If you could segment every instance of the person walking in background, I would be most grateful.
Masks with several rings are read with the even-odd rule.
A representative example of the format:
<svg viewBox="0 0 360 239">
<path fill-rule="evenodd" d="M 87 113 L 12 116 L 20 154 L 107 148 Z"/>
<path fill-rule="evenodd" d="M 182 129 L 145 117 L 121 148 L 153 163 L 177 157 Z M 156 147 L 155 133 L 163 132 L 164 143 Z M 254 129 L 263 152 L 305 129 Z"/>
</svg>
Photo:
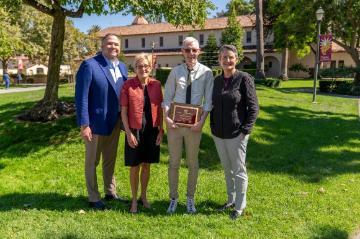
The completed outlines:
<svg viewBox="0 0 360 239">
<path fill-rule="evenodd" d="M 21 82 L 22 80 L 21 72 L 18 72 L 16 79 L 17 81 L 18 86 Z"/>
<path fill-rule="evenodd" d="M 215 78 L 212 98 L 213 108 L 210 114 L 210 124 L 211 130 L 218 154 L 224 169 L 224 171 L 228 197 L 226 202 L 219 210 L 233 209 L 229 216 L 233 219 L 238 218 L 243 212 L 246 206 L 246 195 L 248 184 L 248 178 L 246 170 L 246 151 L 250 133 L 255 123 L 259 109 L 255 88 L 254 79 L 247 73 L 239 71 L 235 68 L 238 61 L 238 56 L 236 47 L 232 45 L 224 45 L 220 48 L 219 55 L 219 62 L 222 69 L 223 73 Z"/>
<path fill-rule="evenodd" d="M 169 160 L 168 174 L 170 203 L 167 212 L 172 214 L 176 211 L 178 199 L 178 189 L 179 171 L 182 154 L 183 142 L 185 143 L 186 157 L 188 169 L 187 194 L 187 212 L 191 214 L 196 213 L 195 203 L 194 198 L 196 189 L 198 174 L 198 155 L 201 138 L 202 129 L 208 114 L 211 110 L 212 106 L 211 98 L 214 78 L 211 69 L 198 62 L 198 57 L 200 53 L 199 42 L 194 37 L 186 37 L 183 42 L 182 53 L 185 59 L 185 63 L 177 66 L 173 68 L 168 77 L 165 86 L 164 102 L 163 105 L 168 136 Z M 170 107 L 172 102 L 192 104 L 198 106 L 202 106 L 202 113 L 199 121 L 191 127 L 181 127 L 175 124 L 169 116 Z"/>
<path fill-rule="evenodd" d="M 3 80 L 5 85 L 5 89 L 9 89 L 10 85 L 10 78 L 9 74 L 5 71 L 4 70 L 3 76 Z"/>
<path fill-rule="evenodd" d="M 76 76 L 75 98 L 76 102 L 77 123 L 81 127 L 80 132 L 85 144 L 86 153 L 85 158 L 85 168 L 86 184 L 89 197 L 89 206 L 94 209 L 105 210 L 105 204 L 101 199 L 97 183 L 96 168 L 102 155 L 103 178 L 104 182 L 105 200 L 121 200 L 116 191 L 116 186 L 114 172 L 119 136 L 121 127 L 120 108 L 119 101 L 121 88 L 124 82 L 127 78 L 127 70 L 124 64 L 117 59 L 120 52 L 120 40 L 115 34 L 106 34 L 102 40 L 102 49 L 101 53 L 91 58 L 84 61 L 81 65 Z"/>
<path fill-rule="evenodd" d="M 136 77 L 126 81 L 122 89 L 121 96 L 121 114 L 126 134 L 125 147 L 125 165 L 130 167 L 130 180 L 132 199 L 130 210 L 131 213 L 138 213 L 138 201 L 137 197 L 139 182 L 139 176 L 140 174 L 141 190 L 140 201 L 145 208 L 151 208 L 147 198 L 147 188 L 150 176 L 150 164 L 159 162 L 160 154 L 160 146 L 163 135 L 162 119 L 163 121 L 161 104 L 163 99 L 160 82 L 150 77 L 152 66 L 152 60 L 149 54 L 140 54 L 135 57 L 135 67 Z"/>
</svg>

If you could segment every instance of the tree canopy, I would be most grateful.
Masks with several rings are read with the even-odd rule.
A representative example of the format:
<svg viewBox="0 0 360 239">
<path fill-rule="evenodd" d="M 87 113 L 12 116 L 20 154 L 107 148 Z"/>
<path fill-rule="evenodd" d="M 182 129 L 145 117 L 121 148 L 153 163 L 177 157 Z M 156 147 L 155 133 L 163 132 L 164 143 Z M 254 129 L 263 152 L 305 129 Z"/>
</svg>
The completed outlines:
<svg viewBox="0 0 360 239">
<path fill-rule="evenodd" d="M 54 119 L 58 117 L 58 111 L 60 102 L 58 102 L 58 93 L 60 65 L 63 59 L 64 52 L 65 24 L 67 17 L 82 17 L 83 13 L 92 14 L 107 14 L 121 12 L 125 14 L 144 15 L 156 17 L 162 15 L 167 22 L 176 25 L 203 25 L 207 16 L 207 10 L 214 7 L 210 0 L 192 0 L 194 1 L 180 0 L 176 1 L 168 0 L 161 1 L 155 0 L 140 1 L 136 0 L 106 0 L 102 1 L 94 0 L 56 0 L 52 1 L 32 0 L 2 0 L 0 4 L 7 7 L 8 11 L 18 11 L 23 3 L 28 5 L 39 11 L 52 17 L 51 35 L 49 59 L 49 68 L 47 78 L 47 83 L 43 99 L 31 110 L 26 112 L 23 119 L 39 121 L 46 121 Z"/>
<path fill-rule="evenodd" d="M 237 48 L 239 60 L 240 62 L 243 58 L 243 43 L 242 45 L 244 31 L 240 24 L 237 20 L 236 16 L 236 12 L 235 5 L 232 5 L 232 8 L 231 13 L 228 17 L 227 24 L 227 26 L 222 33 L 221 38 L 221 44 L 229 44 L 233 45 Z"/>
<path fill-rule="evenodd" d="M 209 67 L 219 66 L 218 65 L 218 60 L 219 48 L 217 45 L 217 43 L 216 38 L 214 34 L 209 34 L 206 44 L 203 48 L 202 50 L 203 52 L 201 55 L 200 60 L 201 62 Z"/>
</svg>

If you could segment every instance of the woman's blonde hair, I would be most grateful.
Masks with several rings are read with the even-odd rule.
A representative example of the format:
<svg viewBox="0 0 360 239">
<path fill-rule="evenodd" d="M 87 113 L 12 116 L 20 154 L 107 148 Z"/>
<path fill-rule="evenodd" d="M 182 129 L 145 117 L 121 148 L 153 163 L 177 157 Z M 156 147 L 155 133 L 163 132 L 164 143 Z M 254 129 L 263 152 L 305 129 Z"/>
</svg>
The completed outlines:
<svg viewBox="0 0 360 239">
<path fill-rule="evenodd" d="M 149 54 L 144 53 L 140 53 L 136 55 L 134 61 L 134 66 L 136 67 L 138 63 L 139 62 L 143 60 L 146 60 L 151 68 L 152 68 L 152 56 Z"/>
</svg>

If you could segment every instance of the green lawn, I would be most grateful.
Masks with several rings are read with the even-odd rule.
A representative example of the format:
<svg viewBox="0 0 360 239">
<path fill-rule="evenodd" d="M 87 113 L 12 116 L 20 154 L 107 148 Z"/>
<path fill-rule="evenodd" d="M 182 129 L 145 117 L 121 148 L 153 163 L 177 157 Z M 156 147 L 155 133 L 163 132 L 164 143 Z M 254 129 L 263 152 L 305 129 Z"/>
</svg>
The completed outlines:
<svg viewBox="0 0 360 239">
<path fill-rule="evenodd" d="M 247 162 L 249 177 L 248 206 L 244 217 L 234 222 L 229 219 L 227 214 L 215 211 L 226 199 L 224 176 L 207 123 L 203 134 L 200 156 L 200 173 L 196 199 L 198 214 L 186 215 L 186 168 L 182 167 L 180 174 L 180 204 L 175 215 L 167 216 L 168 196 L 167 173 L 168 154 L 166 144 L 162 145 L 160 164 L 152 166 L 152 176 L 149 187 L 149 196 L 153 209 L 145 210 L 140 207 L 141 213 L 134 215 L 128 214 L 128 206 L 114 203 L 111 210 L 100 212 L 88 210 L 83 166 L 84 147 L 78 133 L 74 115 L 51 123 L 25 123 L 16 121 L 15 116 L 41 98 L 44 91 L 0 95 L 0 238 L 335 238 L 347 238 L 360 227 L 360 121 L 358 117 L 357 100 L 330 96 L 318 95 L 317 104 L 312 104 L 312 94 L 297 91 L 297 88 L 312 87 L 312 81 L 291 80 L 283 83 L 280 89 L 257 87 L 261 111 L 255 128 L 249 142 Z M 122 133 L 116 169 L 119 195 L 130 198 L 128 171 L 122 160 L 124 137 Z M 62 87 L 59 92 L 63 100 L 73 101 L 73 88 Z M 99 181 L 101 186 L 102 179 L 99 166 Z"/>
</svg>

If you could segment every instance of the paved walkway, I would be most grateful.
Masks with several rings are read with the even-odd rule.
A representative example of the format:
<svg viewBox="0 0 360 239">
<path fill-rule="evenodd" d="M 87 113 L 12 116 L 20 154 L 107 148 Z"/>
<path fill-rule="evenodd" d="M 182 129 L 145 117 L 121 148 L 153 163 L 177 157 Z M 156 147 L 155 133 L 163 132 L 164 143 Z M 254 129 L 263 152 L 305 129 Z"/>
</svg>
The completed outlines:
<svg viewBox="0 0 360 239">
<path fill-rule="evenodd" d="M 11 87 L 8 89 L 0 89 L 0 94 L 12 93 L 21 92 L 35 91 L 38 90 L 45 89 L 45 86 L 35 86 L 35 87 L 19 88 L 11 88 Z"/>
</svg>

